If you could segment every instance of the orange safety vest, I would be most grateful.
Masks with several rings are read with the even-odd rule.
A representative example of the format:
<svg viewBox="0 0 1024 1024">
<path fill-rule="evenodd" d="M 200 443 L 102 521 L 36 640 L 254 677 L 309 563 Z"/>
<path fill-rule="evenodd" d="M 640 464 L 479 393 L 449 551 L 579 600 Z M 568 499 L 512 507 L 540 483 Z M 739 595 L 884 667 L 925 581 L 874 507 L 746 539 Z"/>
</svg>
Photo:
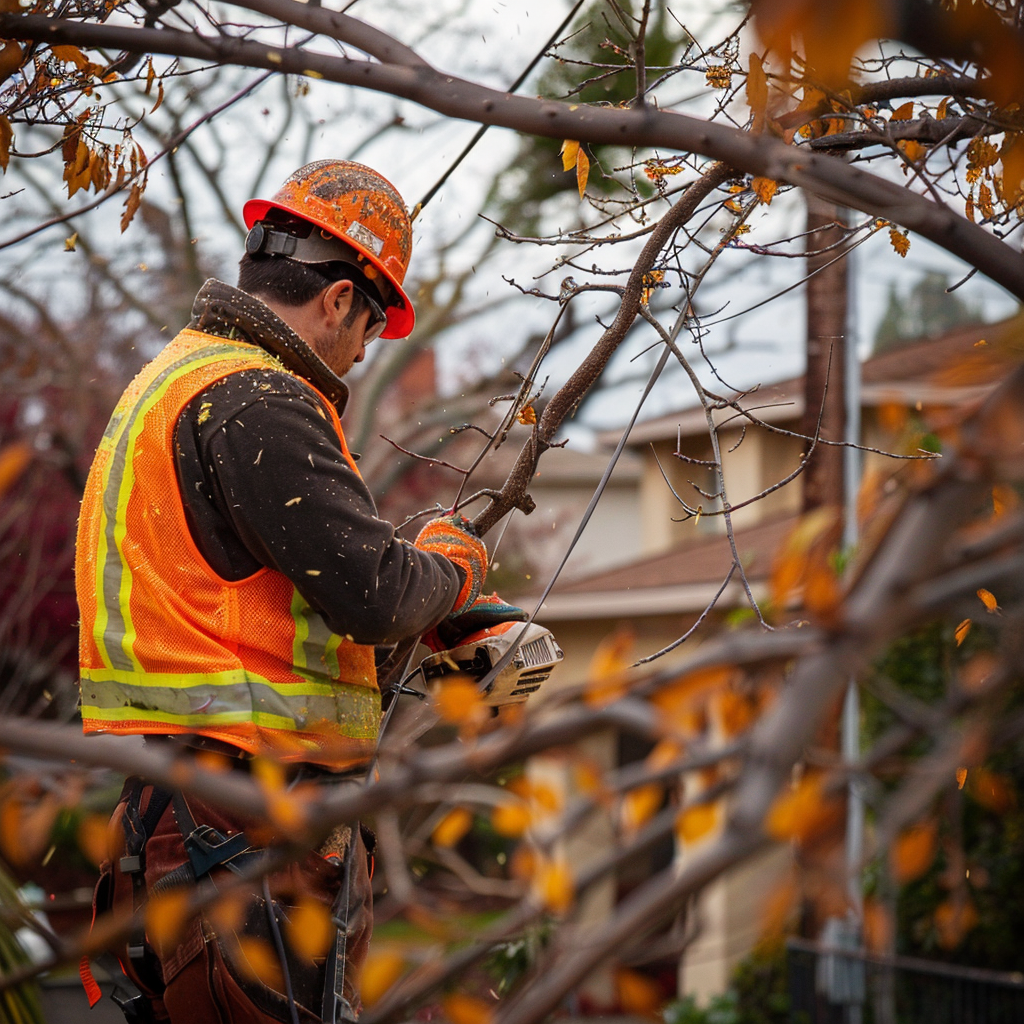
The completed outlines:
<svg viewBox="0 0 1024 1024">
<path fill-rule="evenodd" d="M 219 578 L 196 548 L 187 523 L 176 477 L 173 443 L 176 421 L 187 404 L 212 383 L 236 371 L 262 367 L 288 373 L 277 359 L 257 346 L 185 329 L 138 374 L 119 401 L 97 451 L 85 490 L 78 529 L 76 583 L 80 612 L 81 709 L 85 731 L 127 734 L 197 734 L 228 742 L 246 751 L 341 768 L 369 758 L 378 732 L 380 705 L 373 648 L 334 634 L 284 574 L 265 568 L 236 583 Z M 334 406 L 323 399 L 347 461 L 355 471 Z"/>
</svg>

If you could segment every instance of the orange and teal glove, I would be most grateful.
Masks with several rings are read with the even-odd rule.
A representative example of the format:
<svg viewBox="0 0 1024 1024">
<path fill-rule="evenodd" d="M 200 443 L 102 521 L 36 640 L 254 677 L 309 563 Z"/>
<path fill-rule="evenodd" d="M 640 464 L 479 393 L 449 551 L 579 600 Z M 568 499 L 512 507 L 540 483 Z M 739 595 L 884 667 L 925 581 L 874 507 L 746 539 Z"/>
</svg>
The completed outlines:
<svg viewBox="0 0 1024 1024">
<path fill-rule="evenodd" d="M 481 595 L 471 606 L 461 613 L 451 615 L 422 637 L 422 642 L 434 652 L 451 649 L 458 646 L 462 639 L 474 633 L 508 622 L 519 621 L 524 622 L 529 619 L 529 614 L 522 608 L 506 603 L 495 593 L 488 595 Z"/>
<path fill-rule="evenodd" d="M 485 578 L 488 559 L 486 550 L 469 520 L 457 513 L 434 519 L 425 525 L 415 541 L 415 546 L 421 550 L 440 554 L 463 570 L 466 580 L 449 615 L 449 619 L 468 609 L 478 598 Z"/>
</svg>

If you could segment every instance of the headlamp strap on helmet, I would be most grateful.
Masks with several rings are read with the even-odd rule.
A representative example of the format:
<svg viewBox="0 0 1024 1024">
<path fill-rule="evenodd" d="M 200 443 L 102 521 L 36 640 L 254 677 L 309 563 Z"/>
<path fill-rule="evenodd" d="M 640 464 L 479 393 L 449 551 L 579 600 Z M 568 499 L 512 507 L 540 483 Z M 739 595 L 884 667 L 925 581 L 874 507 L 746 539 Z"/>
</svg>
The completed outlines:
<svg viewBox="0 0 1024 1024">
<path fill-rule="evenodd" d="M 270 255 L 291 256 L 295 253 L 299 240 L 296 236 L 283 231 L 278 231 L 268 227 L 264 222 L 259 222 L 253 225 L 246 238 L 245 247 L 247 253 L 251 256 L 261 254 Z"/>
</svg>

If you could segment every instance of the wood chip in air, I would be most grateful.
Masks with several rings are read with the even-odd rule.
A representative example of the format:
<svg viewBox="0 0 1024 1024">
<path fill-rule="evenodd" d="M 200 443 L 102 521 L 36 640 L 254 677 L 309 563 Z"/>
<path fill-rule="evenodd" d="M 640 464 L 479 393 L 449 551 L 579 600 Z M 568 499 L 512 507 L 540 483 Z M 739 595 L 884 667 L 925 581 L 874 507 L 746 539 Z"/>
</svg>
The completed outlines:
<svg viewBox="0 0 1024 1024">
<path fill-rule="evenodd" d="M 298 504 L 302 500 L 301 497 L 296 497 L 289 500 L 285 503 L 286 507 Z"/>
</svg>

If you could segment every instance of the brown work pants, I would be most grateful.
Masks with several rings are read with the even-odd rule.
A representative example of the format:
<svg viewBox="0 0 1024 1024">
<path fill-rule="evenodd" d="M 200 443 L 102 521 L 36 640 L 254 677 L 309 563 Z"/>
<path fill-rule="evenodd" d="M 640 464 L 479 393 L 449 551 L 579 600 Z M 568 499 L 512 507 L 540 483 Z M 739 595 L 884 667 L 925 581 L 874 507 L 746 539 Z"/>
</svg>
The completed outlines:
<svg viewBox="0 0 1024 1024">
<path fill-rule="evenodd" d="M 262 884 L 258 884 L 235 903 L 235 914 L 219 914 L 214 906 L 190 920 L 173 940 L 154 943 L 148 970 L 139 971 L 128 959 L 126 944 L 114 950 L 129 976 L 150 1000 L 155 1019 L 173 1024 L 258 1024 L 294 1021 L 283 983 L 284 975 L 271 931 Z M 313 899 L 329 911 L 344 881 L 343 864 L 312 853 L 267 878 L 271 899 L 278 906 L 282 937 L 287 935 L 287 915 L 301 902 Z M 359 828 L 354 828 L 345 855 L 352 858 L 344 996 L 356 1011 L 359 1006 L 354 984 L 365 959 L 372 929 L 372 896 L 367 853 Z M 287 947 L 286 964 L 300 1023 L 320 1023 L 327 957 L 308 959 Z M 189 859 L 170 803 L 146 843 L 144 872 L 147 893 L 162 878 Z M 131 876 L 118 869 L 125 850 L 123 799 L 114 812 L 108 832 L 110 861 L 97 888 L 98 911 L 106 901 L 117 912 L 130 912 L 135 900 Z M 245 830 L 250 837 L 260 825 L 189 797 L 188 804 L 196 823 L 210 825 L 226 836 Z M 233 876 L 226 869 L 214 869 L 211 878 L 228 882 Z M 146 786 L 140 799 L 144 814 L 153 788 Z M 105 883 L 112 887 L 112 897 L 102 897 Z M 224 923 L 232 915 L 237 922 Z"/>
</svg>

